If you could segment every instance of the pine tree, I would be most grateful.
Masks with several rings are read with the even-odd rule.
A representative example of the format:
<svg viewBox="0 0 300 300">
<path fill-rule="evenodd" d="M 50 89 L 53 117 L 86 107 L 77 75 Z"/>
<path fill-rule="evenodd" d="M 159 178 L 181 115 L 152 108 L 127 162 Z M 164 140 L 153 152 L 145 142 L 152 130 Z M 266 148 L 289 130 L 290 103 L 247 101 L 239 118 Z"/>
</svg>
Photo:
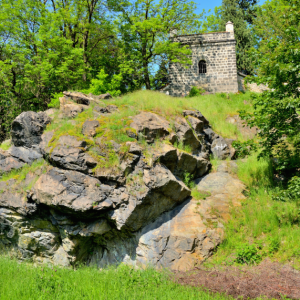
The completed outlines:
<svg viewBox="0 0 300 300">
<path fill-rule="evenodd" d="M 253 70 L 252 64 L 247 52 L 254 44 L 254 38 L 251 32 L 251 26 L 249 25 L 253 20 L 254 4 L 256 4 L 256 0 L 252 0 L 248 1 L 244 0 L 223 0 L 222 5 L 222 11 L 221 16 L 222 22 L 221 26 L 225 29 L 225 24 L 229 21 L 233 22 L 234 26 L 235 37 L 237 42 L 236 46 L 237 58 L 237 70 L 246 74 L 252 74 Z"/>
</svg>

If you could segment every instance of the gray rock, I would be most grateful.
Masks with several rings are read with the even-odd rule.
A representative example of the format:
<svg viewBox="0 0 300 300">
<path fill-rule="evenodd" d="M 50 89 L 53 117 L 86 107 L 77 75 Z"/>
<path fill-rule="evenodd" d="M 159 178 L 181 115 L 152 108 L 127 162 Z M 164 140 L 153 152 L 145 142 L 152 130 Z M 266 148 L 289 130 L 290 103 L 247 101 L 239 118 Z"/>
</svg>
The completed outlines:
<svg viewBox="0 0 300 300">
<path fill-rule="evenodd" d="M 118 107 L 115 105 L 107 105 L 109 106 L 101 107 L 97 106 L 93 109 L 96 111 L 102 114 L 112 113 L 118 110 Z"/>
<path fill-rule="evenodd" d="M 197 110 L 185 110 L 184 109 L 183 114 L 184 117 L 191 116 L 195 118 L 196 118 L 202 122 L 203 122 L 204 126 L 208 126 L 209 124 L 208 120 Z"/>
<path fill-rule="evenodd" d="M 3 155 L 1 160 L 0 158 L 0 174 L 11 172 L 12 170 L 16 170 L 22 168 L 24 165 L 24 163 L 19 160 L 15 158 L 10 156 L 6 156 L 5 158 Z"/>
<path fill-rule="evenodd" d="M 22 162 L 30 164 L 34 161 L 43 157 L 41 153 L 38 152 L 33 150 L 32 148 L 30 149 L 22 147 L 18 147 L 12 146 L 8 151 L 11 156 L 17 159 Z"/>
<path fill-rule="evenodd" d="M 154 142 L 155 139 L 158 138 L 167 136 L 169 133 L 169 122 L 162 117 L 150 112 L 143 112 L 133 117 L 133 121 L 130 125 L 130 127 L 134 129 L 136 131 L 137 135 L 141 135 L 144 136 L 147 142 L 150 143 Z"/>
<path fill-rule="evenodd" d="M 208 127 L 203 130 L 207 139 L 208 139 L 209 143 L 212 143 L 214 140 L 215 139 L 219 137 L 219 135 L 218 135 L 209 127 Z"/>
<path fill-rule="evenodd" d="M 12 143 L 18 147 L 23 146 L 29 148 L 40 143 L 41 141 L 41 136 L 44 130 L 51 120 L 44 112 L 34 113 L 36 112 L 24 112 L 19 115 L 12 123 L 11 130 Z"/>
<path fill-rule="evenodd" d="M 88 96 L 80 92 L 65 92 L 67 91 L 63 92 L 63 93 L 66 98 L 70 98 L 71 99 L 78 104 L 89 105 L 91 100 Z"/>
<path fill-rule="evenodd" d="M 41 146 L 42 151 L 49 161 L 54 165 L 63 168 L 63 169 L 74 170 L 86 173 L 91 173 L 93 168 L 97 166 L 95 159 L 85 152 L 86 142 L 78 139 L 73 136 L 60 136 L 53 149 L 47 142 L 51 137 L 54 133 L 49 133 L 43 136 L 43 140 Z"/>
<path fill-rule="evenodd" d="M 62 245 L 56 252 L 54 256 L 53 257 L 53 261 L 55 265 L 58 265 L 66 267 L 70 266 L 70 264 L 69 257 L 67 253 L 63 248 Z"/>
<path fill-rule="evenodd" d="M 184 176 L 187 172 L 192 178 L 196 178 L 202 176 L 208 172 L 211 167 L 211 163 L 206 159 L 178 150 L 171 146 L 165 144 L 156 152 L 156 156 L 155 160 L 158 161 L 167 167 L 172 173 L 181 178 L 184 178 Z"/>
<path fill-rule="evenodd" d="M 87 136 L 92 137 L 94 137 L 96 134 L 96 130 L 100 125 L 99 121 L 95 120 L 87 120 L 89 121 L 85 121 L 82 128 L 82 133 Z"/>
<path fill-rule="evenodd" d="M 145 185 L 137 186 L 137 190 L 135 194 L 134 187 L 130 188 L 130 193 L 134 195 L 128 199 L 128 203 L 123 205 L 112 213 L 112 218 L 116 223 L 119 230 L 125 227 L 132 231 L 136 231 L 149 222 L 154 220 L 162 213 L 171 209 L 183 201 L 189 196 L 191 192 L 181 181 L 177 180 L 173 174 L 165 167 L 160 165 L 157 165 L 149 170 L 145 170 L 143 178 Z"/>
<path fill-rule="evenodd" d="M 219 138 L 214 139 L 211 146 L 211 150 L 213 154 L 214 157 L 219 159 L 224 160 L 229 157 L 230 157 L 230 148 L 228 144 L 222 137 L 217 137 Z"/>
<path fill-rule="evenodd" d="M 127 142 L 126 145 L 130 147 L 129 148 L 128 152 L 136 155 L 141 155 L 142 151 L 142 148 L 135 142 Z"/>
<path fill-rule="evenodd" d="M 201 146 L 200 142 L 194 134 L 192 129 L 184 118 L 177 117 L 176 120 L 176 122 L 174 124 L 176 132 L 177 138 L 178 136 L 178 141 L 183 143 L 183 145 L 191 147 L 192 150 L 194 151 L 201 148 Z"/>
<path fill-rule="evenodd" d="M 204 122 L 192 116 L 188 116 L 187 119 L 187 120 L 193 129 L 197 134 L 202 133 L 204 126 Z"/>
<path fill-rule="evenodd" d="M 97 179 L 78 172 L 61 170 L 57 168 L 53 168 L 39 178 L 34 186 L 33 190 L 37 204 L 41 203 L 62 212 L 66 212 L 73 215 L 88 218 L 91 216 L 99 216 L 100 212 L 106 212 L 124 202 L 128 201 L 128 195 L 124 190 L 116 189 L 111 189 L 110 187 L 103 184 Z"/>
</svg>

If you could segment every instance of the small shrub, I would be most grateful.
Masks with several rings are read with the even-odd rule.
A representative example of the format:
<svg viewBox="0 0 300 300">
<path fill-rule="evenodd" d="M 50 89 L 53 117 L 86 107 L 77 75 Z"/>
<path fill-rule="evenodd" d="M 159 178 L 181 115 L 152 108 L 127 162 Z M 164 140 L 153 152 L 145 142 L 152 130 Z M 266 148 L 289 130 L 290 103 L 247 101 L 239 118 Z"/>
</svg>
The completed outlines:
<svg viewBox="0 0 300 300">
<path fill-rule="evenodd" d="M 52 96 L 50 103 L 48 105 L 49 108 L 58 108 L 60 107 L 60 103 L 59 98 L 62 97 L 63 97 L 63 93 L 54 93 Z"/>
<path fill-rule="evenodd" d="M 272 255 L 277 252 L 278 252 L 278 251 L 280 247 L 280 241 L 279 237 L 271 237 L 270 240 L 270 242 L 268 250 L 269 254 Z"/>
<path fill-rule="evenodd" d="M 190 91 L 188 97 L 194 97 L 202 95 L 204 92 L 205 94 L 205 90 L 203 88 L 199 87 L 193 86 Z"/>
<path fill-rule="evenodd" d="M 236 151 L 236 158 L 243 158 L 251 154 L 252 153 L 257 151 L 257 145 L 253 140 L 249 140 L 244 142 L 234 141 L 232 144 Z"/>
<path fill-rule="evenodd" d="M 193 176 L 193 175 L 187 172 L 185 172 L 184 175 L 183 181 L 185 185 L 191 189 L 194 187 Z"/>
<path fill-rule="evenodd" d="M 236 262 L 240 264 L 255 264 L 259 263 L 262 259 L 262 257 L 258 252 L 258 250 L 256 246 L 254 245 L 244 244 L 240 246 L 237 252 L 237 255 Z"/>
<path fill-rule="evenodd" d="M 173 145 L 180 150 L 184 151 L 188 153 L 192 153 L 192 149 L 190 145 L 185 145 L 181 142 L 177 142 Z"/>
</svg>

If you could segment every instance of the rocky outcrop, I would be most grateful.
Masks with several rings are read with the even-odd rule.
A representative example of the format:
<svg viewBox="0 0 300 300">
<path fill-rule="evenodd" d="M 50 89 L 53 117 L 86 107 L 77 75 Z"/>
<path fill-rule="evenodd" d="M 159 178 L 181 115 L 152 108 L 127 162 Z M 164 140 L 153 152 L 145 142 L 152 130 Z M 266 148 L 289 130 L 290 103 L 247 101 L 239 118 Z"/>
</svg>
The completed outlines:
<svg viewBox="0 0 300 300">
<path fill-rule="evenodd" d="M 85 148 L 87 145 L 86 141 L 80 140 L 73 136 L 65 135 L 61 136 L 53 145 L 49 143 L 53 135 L 53 132 L 48 132 L 43 136 L 43 140 L 41 144 L 41 150 L 45 157 L 55 166 L 60 167 L 64 169 L 80 171 L 86 173 L 91 173 L 93 168 L 97 167 L 97 162 L 95 159 L 85 152 Z"/>
<path fill-rule="evenodd" d="M 130 126 L 139 134 L 145 137 L 146 141 L 150 143 L 154 142 L 155 139 L 159 138 L 164 137 L 169 134 L 169 123 L 163 118 L 153 113 L 149 112 L 142 112 L 134 117 L 132 122 Z"/>
<path fill-rule="evenodd" d="M 24 146 L 30 149 L 34 145 L 39 144 L 41 140 L 41 136 L 47 124 L 49 124 L 51 120 L 44 112 L 34 113 L 36 112 L 24 112 L 19 115 L 12 123 L 11 130 L 11 134 L 12 142 L 16 147 Z"/>
<path fill-rule="evenodd" d="M 232 156 L 230 141 L 225 140 L 213 131 L 205 117 L 198 110 L 187 110 L 170 120 L 151 112 L 141 112 L 122 121 L 127 127 L 119 129 L 116 135 L 106 131 L 105 123 L 110 116 L 115 117 L 121 107 L 100 103 L 100 98 L 107 99 L 108 95 L 102 97 L 74 92 L 64 92 L 59 112 L 36 113 L 30 112 L 21 114 L 12 124 L 13 146 L 7 151 L 0 150 L 0 174 L 27 166 L 28 174 L 20 177 L 14 173 L 7 174 L 5 181 L 0 179 L 0 247 L 5 247 L 23 261 L 29 259 L 39 263 L 52 263 L 67 266 L 80 262 L 104 266 L 123 262 L 141 266 L 153 265 L 158 268 L 170 268 L 176 270 L 188 270 L 210 256 L 223 237 L 223 227 L 222 220 L 228 218 L 230 204 L 238 205 L 243 196 L 241 192 L 244 187 L 236 178 L 227 162 L 219 167 L 217 173 L 207 174 L 211 168 L 209 157 L 210 153 L 222 160 Z M 194 179 L 200 192 L 210 193 L 206 199 L 192 199 L 190 186 Z M 124 131 L 125 141 L 112 139 Z M 67 131 L 63 132 L 59 126 L 63 117 Z M 51 131 L 43 132 L 52 119 Z M 71 119 L 90 107 L 92 108 L 77 118 Z M 81 120 L 86 114 L 96 119 Z M 215 216 L 216 207 L 221 215 Z M 126 133 L 133 139 L 128 139 Z"/>
</svg>

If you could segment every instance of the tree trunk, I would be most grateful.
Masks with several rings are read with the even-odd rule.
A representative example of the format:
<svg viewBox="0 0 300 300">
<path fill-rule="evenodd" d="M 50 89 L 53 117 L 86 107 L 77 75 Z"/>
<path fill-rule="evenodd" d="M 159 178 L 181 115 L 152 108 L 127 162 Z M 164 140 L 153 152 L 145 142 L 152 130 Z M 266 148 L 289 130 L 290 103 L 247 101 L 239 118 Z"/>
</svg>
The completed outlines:
<svg viewBox="0 0 300 300">
<path fill-rule="evenodd" d="M 147 90 L 150 90 L 151 89 L 150 78 L 148 69 L 148 65 L 147 62 L 143 62 L 143 66 L 144 80 L 146 87 Z"/>
</svg>

